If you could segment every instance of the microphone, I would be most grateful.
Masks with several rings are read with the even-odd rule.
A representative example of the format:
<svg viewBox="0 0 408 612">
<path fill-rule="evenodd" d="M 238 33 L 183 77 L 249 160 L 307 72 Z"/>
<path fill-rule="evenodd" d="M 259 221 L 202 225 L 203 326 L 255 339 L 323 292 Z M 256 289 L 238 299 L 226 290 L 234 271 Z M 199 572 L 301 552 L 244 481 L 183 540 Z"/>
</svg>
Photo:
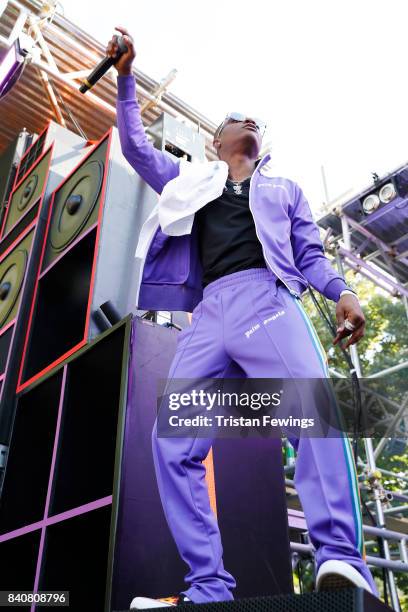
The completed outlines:
<svg viewBox="0 0 408 612">
<path fill-rule="evenodd" d="M 120 58 L 128 49 L 124 40 L 122 36 L 118 36 L 120 37 L 116 37 L 116 42 L 118 46 L 118 51 L 114 57 L 110 57 L 106 56 L 92 71 L 82 82 L 79 91 L 84 94 L 93 87 Z"/>
</svg>

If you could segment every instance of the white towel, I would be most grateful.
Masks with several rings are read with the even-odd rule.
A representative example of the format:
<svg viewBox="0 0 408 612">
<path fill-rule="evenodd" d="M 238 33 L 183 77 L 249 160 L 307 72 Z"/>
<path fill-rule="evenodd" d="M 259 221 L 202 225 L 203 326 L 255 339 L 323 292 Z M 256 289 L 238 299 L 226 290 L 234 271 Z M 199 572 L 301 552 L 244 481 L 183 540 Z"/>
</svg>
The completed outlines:
<svg viewBox="0 0 408 612">
<path fill-rule="evenodd" d="M 181 159 L 180 168 L 180 174 L 175 178 L 166 184 L 159 199 L 158 206 L 159 223 L 163 232 L 168 235 L 179 236 L 191 233 L 195 213 L 205 205 L 222 194 L 228 174 L 228 164 L 223 161 L 215 161 L 200 163 L 191 163 Z"/>
<path fill-rule="evenodd" d="M 166 184 L 159 198 L 158 202 L 142 226 L 136 250 L 135 256 L 139 258 L 144 259 L 158 227 L 167 235 L 179 236 L 191 233 L 195 213 L 206 204 L 220 196 L 223 191 L 228 174 L 228 164 L 223 161 L 192 163 L 185 160 L 180 160 L 180 174 Z"/>
</svg>

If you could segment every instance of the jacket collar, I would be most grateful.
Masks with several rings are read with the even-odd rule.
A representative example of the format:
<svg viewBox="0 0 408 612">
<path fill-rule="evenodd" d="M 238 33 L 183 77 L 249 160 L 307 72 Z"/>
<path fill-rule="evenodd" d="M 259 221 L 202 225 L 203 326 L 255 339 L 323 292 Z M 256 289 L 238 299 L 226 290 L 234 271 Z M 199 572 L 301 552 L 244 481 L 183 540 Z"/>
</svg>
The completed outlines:
<svg viewBox="0 0 408 612">
<path fill-rule="evenodd" d="M 266 176 L 273 177 L 274 175 L 274 171 L 272 163 L 272 159 L 271 151 L 268 151 L 259 161 L 259 162 L 256 167 L 256 169 L 261 175 Z"/>
</svg>

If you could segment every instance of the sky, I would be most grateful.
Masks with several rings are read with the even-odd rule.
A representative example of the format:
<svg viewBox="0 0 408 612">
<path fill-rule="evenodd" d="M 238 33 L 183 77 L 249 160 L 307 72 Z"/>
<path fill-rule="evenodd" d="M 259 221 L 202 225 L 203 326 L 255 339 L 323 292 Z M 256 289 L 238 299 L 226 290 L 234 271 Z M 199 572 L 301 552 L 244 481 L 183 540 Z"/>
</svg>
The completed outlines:
<svg viewBox="0 0 408 612">
<path fill-rule="evenodd" d="M 268 126 L 264 141 L 271 147 L 276 174 L 293 179 L 300 184 L 315 212 L 326 201 L 321 171 L 324 166 L 330 201 L 371 184 L 372 171 L 382 176 L 408 161 L 408 95 L 406 28 L 408 17 L 408 2 L 399 0 L 345 0 L 341 2 L 324 0 L 259 0 L 252 2 L 237 0 L 164 0 L 146 1 L 62 0 L 64 15 L 103 43 L 108 41 L 116 25 L 124 25 L 135 39 L 137 67 L 158 82 L 175 67 L 178 73 L 169 90 L 216 123 L 220 123 L 227 112 L 235 110 L 264 119 Z"/>
</svg>

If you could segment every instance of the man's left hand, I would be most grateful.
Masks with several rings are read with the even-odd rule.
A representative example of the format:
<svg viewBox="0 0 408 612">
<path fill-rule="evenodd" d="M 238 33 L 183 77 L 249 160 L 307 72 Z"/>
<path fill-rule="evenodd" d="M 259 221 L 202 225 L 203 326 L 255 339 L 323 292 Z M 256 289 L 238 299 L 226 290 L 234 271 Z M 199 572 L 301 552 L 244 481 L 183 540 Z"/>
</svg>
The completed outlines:
<svg viewBox="0 0 408 612">
<path fill-rule="evenodd" d="M 356 343 L 364 336 L 365 330 L 365 318 L 358 300 L 354 295 L 346 294 L 341 297 L 337 303 L 336 309 L 337 327 L 337 334 L 333 341 L 334 346 L 335 345 L 344 338 L 350 336 L 343 348 L 347 348 L 351 345 Z"/>
</svg>

